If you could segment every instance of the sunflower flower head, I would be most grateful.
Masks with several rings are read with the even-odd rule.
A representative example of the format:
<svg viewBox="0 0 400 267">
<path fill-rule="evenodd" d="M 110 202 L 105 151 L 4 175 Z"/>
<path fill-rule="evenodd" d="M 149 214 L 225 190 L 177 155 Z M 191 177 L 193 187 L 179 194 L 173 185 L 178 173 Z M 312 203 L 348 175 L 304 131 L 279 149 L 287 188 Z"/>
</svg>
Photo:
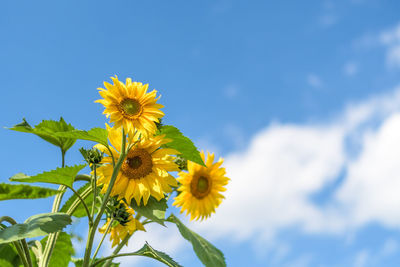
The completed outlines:
<svg viewBox="0 0 400 267">
<path fill-rule="evenodd" d="M 173 206 L 181 207 L 181 214 L 186 210 L 186 215 L 190 214 L 192 220 L 202 220 L 209 217 L 219 205 L 224 197 L 221 193 L 227 189 L 225 187 L 230 179 L 224 176 L 226 173 L 225 168 L 221 167 L 224 159 L 219 159 L 219 161 L 213 164 L 214 158 L 214 154 L 208 153 L 207 159 L 206 161 L 204 153 L 202 150 L 201 155 L 204 162 L 206 162 L 206 167 L 200 165 L 190 161 L 187 162 L 188 172 L 179 172 L 177 180 L 182 185 L 177 189 L 180 192 L 178 196 L 174 198 Z"/>
<path fill-rule="evenodd" d="M 103 233 L 110 227 L 110 229 L 106 234 L 110 233 L 110 241 L 112 241 L 112 247 L 117 245 L 128 235 L 132 235 L 136 230 L 140 230 L 145 231 L 143 225 L 136 219 L 133 216 L 135 212 L 131 207 L 127 207 L 122 201 L 115 205 L 111 204 L 113 212 L 108 213 L 106 224 L 98 230 Z"/>
<path fill-rule="evenodd" d="M 164 199 L 164 194 L 172 192 L 171 186 L 177 187 L 177 180 L 168 172 L 179 171 L 178 167 L 174 162 L 174 158 L 170 155 L 176 155 L 178 152 L 172 149 L 166 148 L 161 148 L 162 145 L 170 141 L 163 136 L 159 135 L 144 139 L 140 139 L 130 138 L 129 143 L 137 143 L 130 149 L 125 158 L 111 191 L 111 196 L 117 196 L 118 200 L 124 199 L 130 204 L 133 198 L 139 206 L 142 200 L 144 205 L 147 205 L 148 199 L 152 196 L 158 200 Z M 99 177 L 98 185 L 103 186 L 101 193 L 105 193 L 109 185 L 113 169 L 112 161 L 109 150 L 103 145 L 97 144 L 95 147 L 106 154 L 103 160 L 104 165 L 100 166 L 97 171 Z M 106 125 L 108 132 L 108 137 L 112 146 L 111 151 L 115 160 L 120 157 L 121 145 L 121 130 L 113 128 Z"/>
<path fill-rule="evenodd" d="M 157 129 L 156 123 L 165 115 L 160 109 L 164 106 L 156 103 L 159 98 L 156 97 L 157 90 L 154 90 L 148 93 L 148 84 L 143 84 L 139 82 L 134 82 L 129 78 L 127 78 L 125 83 L 118 80 L 117 76 L 111 78 L 114 84 L 103 82 L 106 89 L 102 88 L 98 88 L 101 99 L 94 101 L 104 105 L 105 109 L 103 113 L 110 118 L 110 122 L 114 123 L 114 126 L 118 128 L 122 126 L 129 134 L 133 134 L 136 131 L 145 137 L 153 135 Z"/>
</svg>

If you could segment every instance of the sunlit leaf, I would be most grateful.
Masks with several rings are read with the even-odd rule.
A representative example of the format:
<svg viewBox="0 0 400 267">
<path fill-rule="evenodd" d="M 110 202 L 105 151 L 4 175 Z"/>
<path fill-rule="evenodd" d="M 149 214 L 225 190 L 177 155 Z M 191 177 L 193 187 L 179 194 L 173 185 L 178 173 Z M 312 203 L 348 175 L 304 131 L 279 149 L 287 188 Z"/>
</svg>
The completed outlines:
<svg viewBox="0 0 400 267">
<path fill-rule="evenodd" d="M 71 236 L 64 232 L 59 233 L 59 234 L 48 266 L 51 267 L 68 267 L 70 260 L 71 262 L 71 258 L 74 254 L 74 251 L 71 240 Z M 48 237 L 46 237 L 41 240 L 42 247 L 45 247 Z"/>
<path fill-rule="evenodd" d="M 166 208 L 168 208 L 166 199 L 162 199 L 158 202 L 154 197 L 150 197 L 146 206 L 143 205 L 142 199 L 140 205 L 137 205 L 136 201 L 133 197 L 131 201 L 131 206 L 134 210 L 147 218 L 152 220 L 162 225 L 164 225 Z"/>
<path fill-rule="evenodd" d="M 167 125 L 162 125 L 164 126 L 160 126 L 159 134 L 164 134 L 166 138 L 173 140 L 162 147 L 172 148 L 176 150 L 181 153 L 180 156 L 186 159 L 199 164 L 205 166 L 205 165 L 201 157 L 199 152 L 196 147 L 191 140 L 182 134 L 176 127 Z"/>
<path fill-rule="evenodd" d="M 168 255 L 165 253 L 154 249 L 146 242 L 144 246 L 139 250 L 135 252 L 136 255 L 149 257 L 161 262 L 168 266 L 173 267 L 183 267 L 176 262 Z"/>
<path fill-rule="evenodd" d="M 11 267 L 18 266 L 23 263 L 21 263 L 18 253 L 13 244 L 9 243 L 4 243 L 6 244 L 0 244 L 0 266 L 3 267 Z"/>
<path fill-rule="evenodd" d="M 4 200 L 17 199 L 29 199 L 46 198 L 50 196 L 54 195 L 60 192 L 60 191 L 48 188 L 39 187 L 35 186 L 25 185 L 17 184 L 19 185 L 11 184 L 0 183 L 0 201 Z"/>
<path fill-rule="evenodd" d="M 0 244 L 5 243 L 11 242 L 22 239 L 35 237 L 42 236 L 62 230 L 64 227 L 72 222 L 70 216 L 64 213 L 46 213 L 42 214 L 38 214 L 30 217 L 24 223 L 20 224 L 16 224 L 8 227 L 4 229 L 0 230 Z"/>
<path fill-rule="evenodd" d="M 91 141 L 102 144 L 106 146 L 108 146 L 108 139 L 107 141 L 108 134 L 107 130 L 102 128 L 92 128 L 92 129 L 88 131 L 80 130 L 76 130 L 61 132 L 57 132 L 56 136 L 67 138 L 85 140 Z"/>
<path fill-rule="evenodd" d="M 175 215 L 171 214 L 167 220 L 177 225 L 179 231 L 183 237 L 191 243 L 196 254 L 203 264 L 208 267 L 221 267 L 226 266 L 225 259 L 223 253 L 209 242 L 205 239 L 185 226 Z"/>
<path fill-rule="evenodd" d="M 24 118 L 22 123 L 16 125 L 8 129 L 21 132 L 31 133 L 36 135 L 40 137 L 50 143 L 61 148 L 64 153 L 75 143 L 76 139 L 66 138 L 61 137 L 56 135 L 57 133 L 62 132 L 71 131 L 75 129 L 71 124 L 67 124 L 61 116 L 60 121 L 48 120 L 44 120 L 40 123 L 34 127 L 30 126 L 28 122 Z"/>
<path fill-rule="evenodd" d="M 10 181 L 24 182 L 31 183 L 36 182 L 40 182 L 65 185 L 71 187 L 78 172 L 86 166 L 85 164 L 81 165 L 67 166 L 63 168 L 59 168 L 46 172 L 41 173 L 33 176 L 28 176 L 22 173 L 19 173 L 9 178 Z"/>
</svg>

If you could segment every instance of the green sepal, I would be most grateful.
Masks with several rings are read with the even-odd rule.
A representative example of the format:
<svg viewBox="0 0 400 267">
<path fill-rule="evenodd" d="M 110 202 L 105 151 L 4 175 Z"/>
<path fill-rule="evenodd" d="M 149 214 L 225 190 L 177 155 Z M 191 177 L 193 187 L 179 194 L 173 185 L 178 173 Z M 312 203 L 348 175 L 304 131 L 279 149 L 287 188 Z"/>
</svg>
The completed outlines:
<svg viewBox="0 0 400 267">
<path fill-rule="evenodd" d="M 29 199 L 46 198 L 61 192 L 61 191 L 56 190 L 48 188 L 27 185 L 17 184 L 18 185 L 12 184 L 0 183 L 0 201 L 4 200 L 17 199 Z"/>
<path fill-rule="evenodd" d="M 162 225 L 165 226 L 164 222 L 165 220 L 165 215 L 167 208 L 168 208 L 166 199 L 164 198 L 159 201 L 158 201 L 153 197 L 151 196 L 148 200 L 148 202 L 146 206 L 143 205 L 143 201 L 142 199 L 140 205 L 138 205 L 136 201 L 133 197 L 131 201 L 131 206 L 135 211 L 149 219 Z"/>
<path fill-rule="evenodd" d="M 71 187 L 78 172 L 84 168 L 86 164 L 81 165 L 67 166 L 62 168 L 58 168 L 50 171 L 41 173 L 33 176 L 28 176 L 22 173 L 19 173 L 9 178 L 10 181 L 25 182 L 29 183 L 38 182 L 57 184 L 64 185 Z"/>
<path fill-rule="evenodd" d="M 56 146 L 60 147 L 63 153 L 64 153 L 75 143 L 76 139 L 66 138 L 57 135 L 57 133 L 63 132 L 70 131 L 74 130 L 74 128 L 71 124 L 67 124 L 61 116 L 59 121 L 49 120 L 44 120 L 37 125 L 33 127 L 29 125 L 25 118 L 23 118 L 23 122 L 12 127 L 7 129 L 16 131 L 35 134 L 46 141 Z"/>
<path fill-rule="evenodd" d="M 171 214 L 168 218 L 167 221 L 174 223 L 177 227 L 182 236 L 191 243 L 195 252 L 197 256 L 205 266 L 210 267 L 222 267 L 226 266 L 225 259 L 223 253 L 209 242 L 205 239 L 185 226 L 175 215 Z"/>
<path fill-rule="evenodd" d="M 47 235 L 61 230 L 72 222 L 70 216 L 64 213 L 46 213 L 42 214 L 38 214 L 30 217 L 24 222 L 25 223 L 12 225 L 0 231 L 0 244 L 11 242 L 22 239 L 26 238 L 30 238 Z"/>
<path fill-rule="evenodd" d="M 200 155 L 199 151 L 191 140 L 187 137 L 182 134 L 176 127 L 168 125 L 164 125 L 159 128 L 158 134 L 162 134 L 166 136 L 164 137 L 173 140 L 168 143 L 163 145 L 163 147 L 170 148 L 174 149 L 181 153 L 178 155 L 186 159 L 201 165 L 206 166 Z"/>
<path fill-rule="evenodd" d="M 65 232 L 61 232 L 58 236 L 57 241 L 53 250 L 53 251 L 48 267 L 68 267 L 69 263 L 70 263 L 71 259 L 75 252 L 71 241 L 71 236 Z M 48 237 L 45 237 L 40 241 L 42 245 L 43 249 L 44 248 L 47 242 Z"/>
</svg>

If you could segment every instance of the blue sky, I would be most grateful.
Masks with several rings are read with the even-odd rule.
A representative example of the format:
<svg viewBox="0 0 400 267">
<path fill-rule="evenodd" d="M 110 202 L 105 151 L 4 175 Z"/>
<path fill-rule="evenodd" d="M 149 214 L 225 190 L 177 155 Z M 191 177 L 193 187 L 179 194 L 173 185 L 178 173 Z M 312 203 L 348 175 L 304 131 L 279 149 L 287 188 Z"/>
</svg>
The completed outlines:
<svg viewBox="0 0 400 267">
<path fill-rule="evenodd" d="M 34 125 L 45 119 L 57 119 L 62 116 L 77 128 L 84 129 L 103 126 L 106 121 L 102 105 L 93 103 L 99 96 L 96 89 L 111 76 L 128 77 L 147 83 L 162 94 L 161 103 L 165 105 L 165 123 L 177 126 L 201 148 L 211 150 L 223 157 L 231 180 L 225 201 L 210 220 L 202 224 L 187 222 L 223 250 L 230 266 L 398 266 L 400 262 L 400 195 L 396 190 L 400 185 L 399 134 L 400 130 L 400 26 L 399 3 L 395 1 L 361 0 L 333 1 L 215 1 L 21 1 L 1 1 L 0 6 L 0 79 L 2 98 L 0 126 L 13 126 L 24 117 Z M 18 171 L 33 174 L 60 166 L 59 151 L 36 137 L 1 129 L 0 137 L 3 141 L 0 176 L 2 183 Z M 157 248 L 163 249 L 184 266 L 201 266 L 186 242 L 178 237 L 175 230 L 154 227 L 154 235 L 138 235 L 129 250 L 147 240 Z M 10 214 L 21 222 L 30 215 L 51 210 L 50 200 L 24 201 L 0 202 L 0 214 Z M 67 155 L 67 164 L 82 162 L 76 148 L 91 145 L 80 141 Z M 134 260 L 124 265 L 160 266 L 148 260 L 138 262 Z"/>
</svg>

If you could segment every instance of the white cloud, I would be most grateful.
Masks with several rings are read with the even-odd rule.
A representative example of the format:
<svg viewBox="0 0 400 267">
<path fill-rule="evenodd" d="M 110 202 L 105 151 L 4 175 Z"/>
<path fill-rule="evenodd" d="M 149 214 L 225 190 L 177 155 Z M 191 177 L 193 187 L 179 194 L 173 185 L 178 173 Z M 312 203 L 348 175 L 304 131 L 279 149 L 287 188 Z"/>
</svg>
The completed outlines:
<svg viewBox="0 0 400 267">
<path fill-rule="evenodd" d="M 380 254 L 384 257 L 392 255 L 398 252 L 399 248 L 399 245 L 397 241 L 393 239 L 389 239 L 387 240 L 386 240 L 383 246 Z"/>
<path fill-rule="evenodd" d="M 358 65 L 354 62 L 347 62 L 345 65 L 343 70 L 346 75 L 349 76 L 355 76 L 353 75 L 357 74 L 358 70 Z"/>
<path fill-rule="evenodd" d="M 381 33 L 380 38 L 381 43 L 387 46 L 386 59 L 386 63 L 391 67 L 400 67 L 400 24 L 398 24 L 398 25 L 391 29 L 385 31 Z"/>
<path fill-rule="evenodd" d="M 224 94 L 228 99 L 232 99 L 238 96 L 239 90 L 239 86 L 235 84 L 231 84 L 227 86 L 223 89 Z"/>
<path fill-rule="evenodd" d="M 324 27 L 329 27 L 337 23 L 338 21 L 338 17 L 336 15 L 332 14 L 324 14 L 326 15 L 322 15 L 319 19 L 320 24 Z"/>
<path fill-rule="evenodd" d="M 243 131 L 238 125 L 234 124 L 228 124 L 224 126 L 223 131 L 226 137 L 235 148 L 242 148 L 245 144 L 245 137 Z"/>
<path fill-rule="evenodd" d="M 368 263 L 369 255 L 368 251 L 364 250 L 357 252 L 354 262 L 354 267 L 364 267 Z"/>
<path fill-rule="evenodd" d="M 400 88 L 396 88 L 393 93 L 373 98 L 358 104 L 349 106 L 335 119 L 323 123 L 311 124 L 273 124 L 254 136 L 246 149 L 232 153 L 226 157 L 225 166 L 231 181 L 225 194 L 226 198 L 217 211 L 208 221 L 192 225 L 199 231 L 211 237 L 227 237 L 239 240 L 255 238 L 259 240 L 270 240 L 282 229 L 295 226 L 304 232 L 329 233 L 347 233 L 372 221 L 377 222 L 388 227 L 399 227 L 400 217 L 397 212 L 400 208 L 400 195 L 396 190 L 400 185 L 400 158 L 398 154 L 400 145 Z M 323 205 L 311 200 L 313 195 L 318 193 L 334 181 L 344 169 L 345 179 Z"/>
<path fill-rule="evenodd" d="M 318 88 L 322 86 L 323 85 L 322 81 L 320 77 L 312 73 L 307 76 L 307 83 L 311 86 L 315 88 Z"/>
</svg>

